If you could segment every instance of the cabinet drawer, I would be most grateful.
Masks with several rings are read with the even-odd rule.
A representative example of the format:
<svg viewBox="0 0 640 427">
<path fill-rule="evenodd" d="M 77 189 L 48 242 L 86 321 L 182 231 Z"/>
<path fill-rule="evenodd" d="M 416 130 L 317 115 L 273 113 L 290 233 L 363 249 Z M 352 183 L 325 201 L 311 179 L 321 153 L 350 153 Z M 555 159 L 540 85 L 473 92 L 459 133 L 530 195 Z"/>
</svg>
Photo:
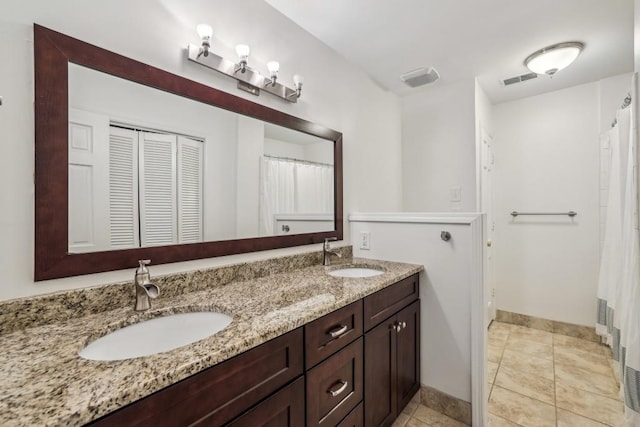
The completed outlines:
<svg viewBox="0 0 640 427">
<path fill-rule="evenodd" d="M 305 404 L 304 395 L 304 377 L 300 378 L 256 406 L 227 425 L 229 427 L 298 427 L 304 425 Z"/>
<path fill-rule="evenodd" d="M 360 338 L 311 370 L 307 372 L 307 383 L 306 387 L 307 403 L 307 426 L 335 426 L 361 402 L 363 394 L 363 339 Z"/>
<path fill-rule="evenodd" d="M 363 331 L 362 312 L 362 300 L 358 301 L 322 317 L 310 323 L 305 326 L 305 337 L 306 365 L 307 369 L 328 357 L 362 335 Z"/>
<path fill-rule="evenodd" d="M 365 331 L 370 329 L 397 312 L 415 300 L 419 298 L 419 275 L 415 274 L 396 283 L 369 296 L 364 299 L 364 327 Z"/>
<path fill-rule="evenodd" d="M 364 423 L 364 414 L 363 410 L 364 406 L 361 402 L 356 408 L 352 410 L 350 414 L 342 421 L 336 427 L 363 427 Z"/>
<path fill-rule="evenodd" d="M 231 420 L 253 405 L 303 373 L 303 332 L 301 327 L 293 331 L 192 376 L 96 421 L 93 425 L 106 426 L 153 425 L 174 426 L 189 425 L 196 423 L 203 425 L 221 425 Z"/>
</svg>

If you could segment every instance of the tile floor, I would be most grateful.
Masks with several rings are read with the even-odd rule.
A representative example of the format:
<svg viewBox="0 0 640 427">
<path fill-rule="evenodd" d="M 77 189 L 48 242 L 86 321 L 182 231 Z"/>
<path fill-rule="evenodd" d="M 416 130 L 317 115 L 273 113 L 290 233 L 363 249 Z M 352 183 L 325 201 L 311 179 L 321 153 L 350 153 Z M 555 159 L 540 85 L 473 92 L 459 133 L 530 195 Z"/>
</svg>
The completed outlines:
<svg viewBox="0 0 640 427">
<path fill-rule="evenodd" d="M 605 346 L 590 341 L 494 321 L 489 330 L 488 352 L 489 400 L 489 419 L 491 427 L 543 426 L 562 427 L 574 426 L 585 427 L 624 426 L 623 404 L 618 395 L 618 387 L 613 372 L 609 349 Z"/>
<path fill-rule="evenodd" d="M 420 403 L 420 392 L 418 392 L 398 417 L 392 426 L 393 427 L 466 427 L 465 424 L 459 422 L 421 404 Z"/>
</svg>

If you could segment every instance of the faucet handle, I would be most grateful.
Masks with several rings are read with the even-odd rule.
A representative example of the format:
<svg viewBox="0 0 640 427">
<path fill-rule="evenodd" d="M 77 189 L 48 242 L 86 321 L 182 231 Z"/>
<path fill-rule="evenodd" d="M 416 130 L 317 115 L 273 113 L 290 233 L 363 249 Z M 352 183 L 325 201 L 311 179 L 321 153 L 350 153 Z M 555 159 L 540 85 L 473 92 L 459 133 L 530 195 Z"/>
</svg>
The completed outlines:
<svg viewBox="0 0 640 427">
<path fill-rule="evenodd" d="M 143 274 L 147 273 L 148 275 L 149 271 L 148 269 L 149 268 L 145 267 L 151 263 L 151 260 L 147 259 L 148 260 L 138 260 L 139 264 L 138 268 L 136 270 L 136 274 Z"/>
</svg>

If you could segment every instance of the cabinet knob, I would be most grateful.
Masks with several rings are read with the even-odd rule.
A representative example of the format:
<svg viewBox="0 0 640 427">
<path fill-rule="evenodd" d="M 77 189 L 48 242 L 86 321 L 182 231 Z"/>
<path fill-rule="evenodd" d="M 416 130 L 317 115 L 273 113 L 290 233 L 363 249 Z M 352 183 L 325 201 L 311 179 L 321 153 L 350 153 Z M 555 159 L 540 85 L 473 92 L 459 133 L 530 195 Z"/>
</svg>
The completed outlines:
<svg viewBox="0 0 640 427">
<path fill-rule="evenodd" d="M 402 329 L 406 328 L 407 325 L 406 322 L 402 321 L 404 322 L 401 322 Z"/>
</svg>

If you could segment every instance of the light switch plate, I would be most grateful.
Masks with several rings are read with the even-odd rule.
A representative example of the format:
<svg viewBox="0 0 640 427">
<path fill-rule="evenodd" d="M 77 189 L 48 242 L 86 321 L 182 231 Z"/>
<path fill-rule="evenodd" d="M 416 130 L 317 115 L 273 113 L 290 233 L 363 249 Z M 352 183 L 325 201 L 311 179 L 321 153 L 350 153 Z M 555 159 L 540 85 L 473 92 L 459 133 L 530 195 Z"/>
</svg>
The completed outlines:
<svg viewBox="0 0 640 427">
<path fill-rule="evenodd" d="M 461 187 L 454 187 L 450 189 L 450 201 L 453 202 L 460 202 L 461 200 Z"/>
<path fill-rule="evenodd" d="M 370 243 L 371 233 L 369 232 L 361 232 L 360 235 L 360 249 L 363 250 L 370 250 Z"/>
</svg>

